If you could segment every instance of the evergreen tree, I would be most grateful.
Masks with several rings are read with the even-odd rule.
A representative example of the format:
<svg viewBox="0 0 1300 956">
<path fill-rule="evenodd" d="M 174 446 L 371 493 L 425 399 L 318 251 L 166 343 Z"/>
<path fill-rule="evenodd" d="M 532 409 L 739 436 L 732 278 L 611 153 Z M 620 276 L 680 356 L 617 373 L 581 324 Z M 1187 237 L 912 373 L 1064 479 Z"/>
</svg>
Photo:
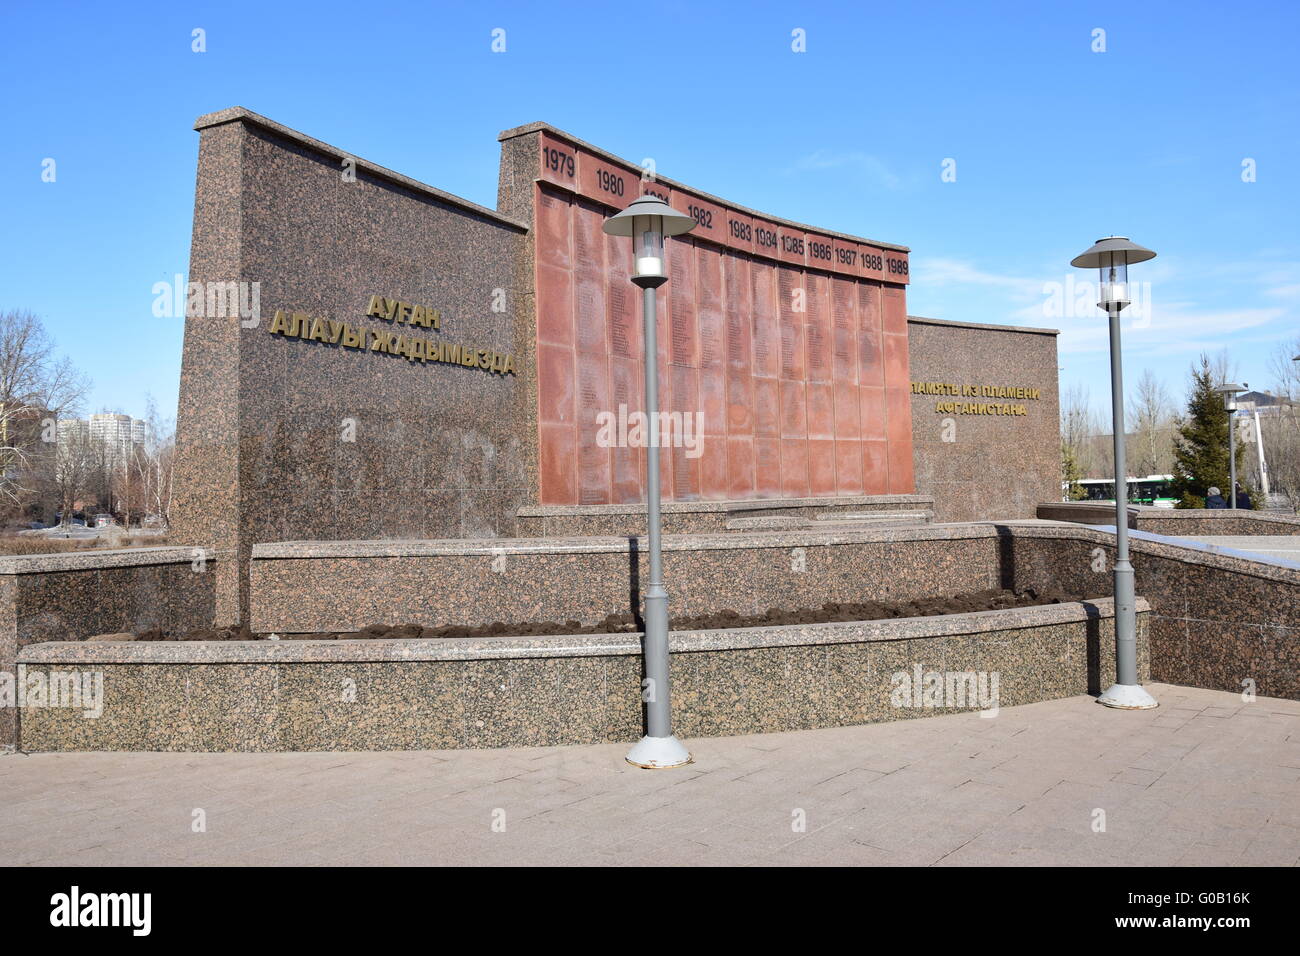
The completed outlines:
<svg viewBox="0 0 1300 956">
<path fill-rule="evenodd" d="M 1062 478 L 1066 487 L 1065 492 L 1066 499 L 1070 501 L 1078 501 L 1086 497 L 1086 491 L 1079 482 L 1084 476 L 1078 462 L 1078 456 L 1074 448 L 1063 440 L 1062 445 Z"/>
<path fill-rule="evenodd" d="M 1172 493 L 1179 508 L 1204 508 L 1209 487 L 1218 487 L 1229 502 L 1231 494 L 1228 448 L 1228 413 L 1224 406 L 1222 395 L 1213 389 L 1217 385 L 1208 355 L 1201 354 L 1199 366 L 1193 365 L 1191 372 L 1191 388 L 1185 416 L 1179 420 L 1174 442 L 1175 465 L 1173 470 Z M 1236 450 L 1239 481 L 1246 488 L 1241 478 L 1244 468 L 1244 448 L 1238 443 Z"/>
</svg>

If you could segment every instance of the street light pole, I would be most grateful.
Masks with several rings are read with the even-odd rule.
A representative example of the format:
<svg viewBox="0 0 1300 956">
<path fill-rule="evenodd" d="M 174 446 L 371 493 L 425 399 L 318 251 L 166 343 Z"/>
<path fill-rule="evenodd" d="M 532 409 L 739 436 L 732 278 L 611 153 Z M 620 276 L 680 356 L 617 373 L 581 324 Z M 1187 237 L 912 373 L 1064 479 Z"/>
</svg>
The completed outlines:
<svg viewBox="0 0 1300 956">
<path fill-rule="evenodd" d="M 668 281 L 664 255 L 664 237 L 688 233 L 697 222 L 653 196 L 643 196 L 604 223 L 605 234 L 633 238 L 634 269 L 631 281 L 643 290 L 645 413 L 648 419 L 647 464 L 648 579 L 644 599 L 644 669 L 643 696 L 646 706 L 646 733 L 628 752 L 626 762 L 647 769 L 666 769 L 689 764 L 693 758 L 672 732 L 668 618 L 668 594 L 663 580 L 661 537 L 660 441 L 659 436 L 656 289 Z"/>
<path fill-rule="evenodd" d="M 1098 269 L 1100 282 L 1098 307 L 1107 311 L 1109 325 L 1116 510 L 1116 558 L 1113 572 L 1116 643 L 1116 682 L 1098 697 L 1098 702 L 1111 708 L 1136 710 L 1155 708 L 1159 703 L 1138 683 L 1136 647 L 1136 625 L 1134 572 L 1129 555 L 1127 481 L 1120 313 L 1130 302 L 1127 290 L 1127 265 L 1155 258 L 1156 253 L 1120 236 L 1101 239 L 1070 262 L 1074 267 Z"/>
<path fill-rule="evenodd" d="M 1235 428 L 1235 413 L 1237 409 L 1236 395 L 1246 389 L 1242 386 L 1232 383 L 1222 383 L 1213 390 L 1221 394 L 1227 414 L 1229 462 L 1230 468 L 1229 495 L 1230 499 L 1229 508 L 1233 510 L 1237 510 L 1237 484 L 1236 451 L 1237 438 Z"/>
</svg>

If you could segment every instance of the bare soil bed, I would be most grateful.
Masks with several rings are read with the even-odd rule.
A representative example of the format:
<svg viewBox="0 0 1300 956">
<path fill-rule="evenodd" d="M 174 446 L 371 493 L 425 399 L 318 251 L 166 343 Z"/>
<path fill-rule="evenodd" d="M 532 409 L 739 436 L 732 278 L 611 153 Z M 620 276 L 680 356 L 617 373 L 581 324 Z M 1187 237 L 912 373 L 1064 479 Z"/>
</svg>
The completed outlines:
<svg viewBox="0 0 1300 956">
<path fill-rule="evenodd" d="M 951 597 L 936 597 L 896 602 L 828 603 L 817 609 L 785 609 L 774 607 L 761 614 L 743 615 L 730 609 L 704 615 L 672 617 L 670 623 L 672 630 L 696 630 L 859 621 L 934 616 L 1074 602 L 1086 598 L 1055 591 L 989 589 Z M 633 633 L 641 631 L 638 620 L 626 613 L 609 615 L 596 625 L 582 625 L 579 621 L 511 623 L 495 622 L 489 625 L 425 627 L 415 624 L 391 625 L 374 624 L 353 632 L 310 633 L 285 635 L 283 639 L 304 640 L 452 638 L 511 636 L 529 637 L 582 634 Z M 141 641 L 177 640 L 181 641 L 268 640 L 271 635 L 254 633 L 244 626 L 238 628 L 202 629 L 170 635 L 154 630 L 137 633 L 135 639 Z"/>
</svg>

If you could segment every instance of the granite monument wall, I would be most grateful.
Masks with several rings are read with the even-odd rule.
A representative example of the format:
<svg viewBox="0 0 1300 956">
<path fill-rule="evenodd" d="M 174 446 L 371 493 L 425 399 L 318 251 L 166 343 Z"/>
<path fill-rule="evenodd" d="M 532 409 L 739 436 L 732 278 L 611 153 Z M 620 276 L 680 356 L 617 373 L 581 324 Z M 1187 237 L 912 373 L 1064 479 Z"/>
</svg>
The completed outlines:
<svg viewBox="0 0 1300 956">
<path fill-rule="evenodd" d="M 42 555 L 0 556 L 0 673 L 17 681 L 17 658 L 24 648 L 37 643 L 79 641 L 96 634 L 160 629 L 165 633 L 177 633 L 209 626 L 214 615 L 217 555 L 198 556 L 189 548 L 159 547 Z M 0 748 L 12 748 L 17 741 L 16 712 L 10 703 L 0 707 Z"/>
<path fill-rule="evenodd" d="M 532 387 L 531 284 L 518 281 L 526 225 L 355 157 L 239 107 L 202 117 L 192 246 L 178 418 L 173 540 L 234 553 L 220 568 L 218 624 L 239 619 L 247 610 L 246 566 L 255 542 L 291 539 L 488 537 L 513 533 L 516 508 L 534 498 L 535 434 L 527 425 Z"/>
<path fill-rule="evenodd" d="M 1061 474 L 1056 331 L 1051 330 L 959 323 L 912 316 L 908 318 L 912 434 L 917 493 L 934 497 L 937 521 L 1033 518 L 1039 503 L 1059 499 Z"/>
</svg>

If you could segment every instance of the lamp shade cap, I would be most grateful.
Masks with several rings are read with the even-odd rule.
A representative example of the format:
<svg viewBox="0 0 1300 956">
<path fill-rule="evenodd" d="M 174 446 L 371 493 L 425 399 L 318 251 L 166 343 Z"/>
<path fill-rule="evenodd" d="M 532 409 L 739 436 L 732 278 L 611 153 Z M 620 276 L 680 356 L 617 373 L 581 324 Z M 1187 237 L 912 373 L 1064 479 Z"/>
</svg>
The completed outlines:
<svg viewBox="0 0 1300 956">
<path fill-rule="evenodd" d="M 623 210 L 605 221 L 602 228 L 606 234 L 616 236 L 632 236 L 634 229 L 634 218 L 640 216 L 663 216 L 663 231 L 665 236 L 681 235 L 690 231 L 696 226 L 696 220 L 692 217 L 677 211 L 657 197 L 646 195 L 635 200 Z"/>
<path fill-rule="evenodd" d="M 1111 236 L 1100 239 L 1087 250 L 1071 260 L 1071 265 L 1078 268 L 1091 269 L 1112 265 L 1112 254 L 1122 253 L 1124 264 L 1132 264 L 1149 260 L 1157 256 L 1154 251 L 1134 243 L 1126 237 L 1118 236 Z"/>
</svg>

